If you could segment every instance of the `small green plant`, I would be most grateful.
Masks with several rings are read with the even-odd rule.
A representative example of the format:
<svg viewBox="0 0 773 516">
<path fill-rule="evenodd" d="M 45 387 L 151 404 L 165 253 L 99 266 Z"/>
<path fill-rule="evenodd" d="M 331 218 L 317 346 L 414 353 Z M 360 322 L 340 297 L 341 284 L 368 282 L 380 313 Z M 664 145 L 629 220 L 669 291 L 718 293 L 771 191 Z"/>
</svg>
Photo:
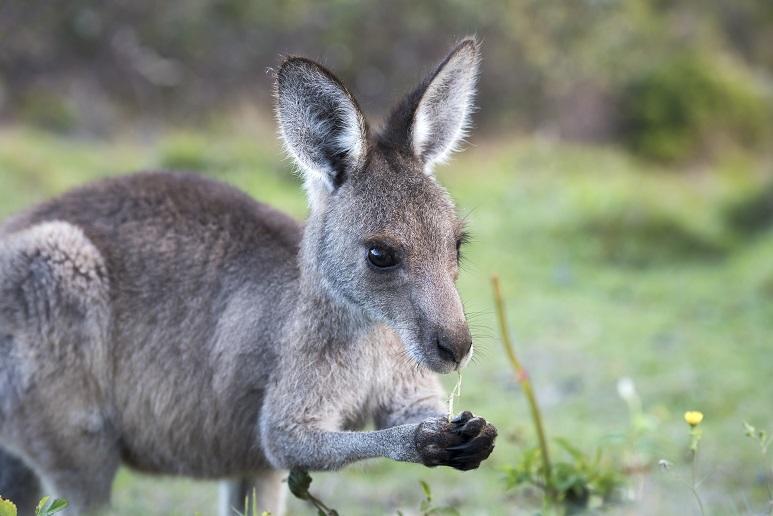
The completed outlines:
<svg viewBox="0 0 773 516">
<path fill-rule="evenodd" d="M 754 440 L 759 444 L 761 454 L 766 463 L 765 467 L 766 471 L 768 496 L 768 514 L 773 516 L 773 463 L 767 463 L 767 453 L 768 449 L 773 442 L 773 435 L 769 435 L 765 430 L 758 429 L 749 423 L 744 421 L 745 435 Z"/>
<path fill-rule="evenodd" d="M 623 454 L 623 469 L 630 474 L 639 474 L 646 473 L 653 464 L 653 452 L 656 447 L 652 440 L 659 423 L 658 418 L 653 414 L 645 411 L 642 400 L 632 379 L 628 377 L 621 377 L 617 383 L 617 393 L 627 406 L 629 414 L 629 427 L 624 437 L 625 447 Z"/>
<path fill-rule="evenodd" d="M 67 500 L 60 498 L 52 499 L 47 496 L 42 498 L 38 504 L 35 511 L 35 516 L 50 516 L 67 508 L 69 504 Z"/>
<path fill-rule="evenodd" d="M 701 515 L 705 514 L 704 505 L 699 492 L 699 487 L 705 479 L 698 479 L 698 451 L 700 441 L 703 435 L 703 431 L 700 425 L 704 418 L 704 414 L 699 411 L 692 410 L 684 413 L 683 419 L 689 426 L 690 430 L 689 434 L 690 438 L 689 450 L 690 472 L 689 480 L 681 479 L 677 478 L 688 486 L 695 500 Z M 662 471 L 667 472 L 671 471 L 673 464 L 670 460 L 662 459 L 658 462 Z"/>
<path fill-rule="evenodd" d="M 703 420 L 704 416 L 702 412 L 698 411 L 689 411 L 684 414 L 684 420 L 690 427 L 691 478 L 691 489 L 700 511 L 701 515 L 705 514 L 704 506 L 698 491 L 700 483 L 697 479 L 697 460 L 699 443 L 702 437 L 703 432 L 699 425 Z"/>
<path fill-rule="evenodd" d="M 773 435 L 769 435 L 765 430 L 758 429 L 746 421 L 744 422 L 745 434 L 746 436 L 751 438 L 758 442 L 762 455 L 766 455 L 768 449 L 773 442 Z"/>
<path fill-rule="evenodd" d="M 551 483 L 555 494 L 552 501 L 547 499 L 546 508 L 555 513 L 563 513 L 565 509 L 571 511 L 597 507 L 616 500 L 621 487 L 625 481 L 625 476 L 606 460 L 599 448 L 591 457 L 578 449 L 565 439 L 558 438 L 553 441 L 559 446 L 568 459 L 553 462 Z M 525 451 L 518 463 L 506 469 L 506 485 L 508 489 L 529 485 L 545 491 L 543 465 L 540 447 L 534 447 Z"/>
<path fill-rule="evenodd" d="M 432 492 L 430 486 L 424 481 L 419 481 L 419 483 L 423 492 L 424 496 L 419 505 L 419 514 L 422 516 L 441 515 L 452 516 L 460 516 L 460 512 L 456 508 L 448 506 L 442 506 L 436 507 L 433 503 Z M 403 516 L 402 511 L 397 511 L 397 516 Z"/>
<path fill-rule="evenodd" d="M 70 506 L 67 500 L 60 498 L 51 499 L 50 497 L 46 496 L 40 500 L 35 510 L 35 516 L 50 516 L 59 512 Z M 0 497 L 0 516 L 17 516 L 17 506 L 11 501 Z"/>
<path fill-rule="evenodd" d="M 325 504 L 318 498 L 310 493 L 309 489 L 312 479 L 307 471 L 295 469 L 297 470 L 292 470 L 288 478 L 288 485 L 291 492 L 295 497 L 310 502 L 317 510 L 318 516 L 339 516 L 338 512 L 334 509 L 332 509 Z"/>
<path fill-rule="evenodd" d="M 541 414 L 532 383 L 527 372 L 515 353 L 510 337 L 506 321 L 504 302 L 499 283 L 498 277 L 494 276 L 492 282 L 496 312 L 505 351 L 517 380 L 521 385 L 528 402 L 532 420 L 538 440 L 538 446 L 527 449 L 517 464 L 506 469 L 506 482 L 508 489 L 528 485 L 536 487 L 544 493 L 545 512 L 553 514 L 599 506 L 612 500 L 625 482 L 625 476 L 603 459 L 599 449 L 592 459 L 576 447 L 568 439 L 558 438 L 554 440 L 567 456 L 568 460 L 553 463 L 550 458 L 547 438 Z"/>
</svg>

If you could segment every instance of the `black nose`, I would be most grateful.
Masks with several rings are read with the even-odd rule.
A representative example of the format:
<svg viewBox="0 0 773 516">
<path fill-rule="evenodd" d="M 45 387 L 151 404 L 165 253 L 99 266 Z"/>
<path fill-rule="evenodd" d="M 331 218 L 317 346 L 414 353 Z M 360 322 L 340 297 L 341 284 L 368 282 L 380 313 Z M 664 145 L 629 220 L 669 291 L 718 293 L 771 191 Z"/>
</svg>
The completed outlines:
<svg viewBox="0 0 773 516">
<path fill-rule="evenodd" d="M 451 361 L 459 364 L 459 360 L 453 350 L 443 343 L 439 341 L 437 343 L 438 351 L 442 359 L 447 361 Z"/>
<path fill-rule="evenodd" d="M 439 355 L 443 360 L 453 362 L 456 364 L 460 364 L 463 358 L 467 355 L 470 350 L 472 343 L 468 332 L 462 332 L 465 334 L 455 338 L 455 337 L 440 331 L 436 333 L 436 344 Z"/>
</svg>

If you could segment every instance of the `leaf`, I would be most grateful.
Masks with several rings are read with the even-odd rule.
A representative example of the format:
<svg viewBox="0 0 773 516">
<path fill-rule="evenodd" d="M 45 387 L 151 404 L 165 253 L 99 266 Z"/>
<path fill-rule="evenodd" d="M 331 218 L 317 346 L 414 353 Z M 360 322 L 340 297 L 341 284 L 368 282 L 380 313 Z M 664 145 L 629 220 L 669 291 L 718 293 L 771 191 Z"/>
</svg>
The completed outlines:
<svg viewBox="0 0 773 516">
<path fill-rule="evenodd" d="M 756 436 L 756 428 L 747 422 L 745 420 L 743 423 L 745 430 L 745 436 L 755 438 Z"/>
<path fill-rule="evenodd" d="M 554 439 L 556 443 L 568 453 L 575 461 L 579 463 L 583 463 L 587 461 L 586 455 L 580 450 L 570 443 L 567 439 L 558 437 Z"/>
<path fill-rule="evenodd" d="M 9 500 L 4 499 L 0 497 L 0 516 L 17 516 L 17 509 L 14 503 Z"/>
<path fill-rule="evenodd" d="M 292 494 L 297 498 L 304 500 L 308 500 L 310 497 L 309 490 L 312 480 L 311 476 L 305 470 L 292 470 L 288 478 L 288 486 Z"/>
<path fill-rule="evenodd" d="M 581 486 L 585 484 L 584 478 L 577 474 L 573 471 L 568 471 L 563 474 L 557 477 L 554 481 L 555 487 L 560 491 L 567 491 L 576 486 Z"/>
<path fill-rule="evenodd" d="M 430 501 L 432 497 L 431 493 L 431 489 L 427 482 L 420 480 L 419 482 L 426 498 Z"/>
<path fill-rule="evenodd" d="M 50 497 L 46 496 L 45 495 L 39 502 L 36 508 L 35 513 L 36 516 L 45 516 L 49 498 Z"/>
<path fill-rule="evenodd" d="M 47 513 L 45 514 L 50 515 L 54 514 L 63 510 L 69 506 L 69 502 L 66 499 L 58 498 L 51 503 L 47 509 Z"/>
</svg>

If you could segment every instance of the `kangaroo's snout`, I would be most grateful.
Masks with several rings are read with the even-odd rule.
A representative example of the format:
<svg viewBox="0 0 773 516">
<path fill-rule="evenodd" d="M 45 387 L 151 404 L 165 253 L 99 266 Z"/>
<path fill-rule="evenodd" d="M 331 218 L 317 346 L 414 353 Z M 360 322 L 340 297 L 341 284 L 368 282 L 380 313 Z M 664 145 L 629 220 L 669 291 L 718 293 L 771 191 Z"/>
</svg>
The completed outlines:
<svg viewBox="0 0 773 516">
<path fill-rule="evenodd" d="M 472 339 L 467 324 L 462 324 L 453 329 L 439 328 L 434 333 L 434 341 L 438 355 L 442 361 L 453 363 L 456 370 L 465 366 L 471 353 L 472 347 Z"/>
<path fill-rule="evenodd" d="M 418 349 L 414 348 L 421 354 L 421 361 L 433 371 L 443 374 L 464 368 L 468 364 L 473 352 L 472 338 L 466 318 L 461 299 L 451 278 L 438 267 L 432 274 L 425 276 L 412 304 L 412 308 L 415 309 L 418 332 L 415 337 L 418 342 Z"/>
</svg>

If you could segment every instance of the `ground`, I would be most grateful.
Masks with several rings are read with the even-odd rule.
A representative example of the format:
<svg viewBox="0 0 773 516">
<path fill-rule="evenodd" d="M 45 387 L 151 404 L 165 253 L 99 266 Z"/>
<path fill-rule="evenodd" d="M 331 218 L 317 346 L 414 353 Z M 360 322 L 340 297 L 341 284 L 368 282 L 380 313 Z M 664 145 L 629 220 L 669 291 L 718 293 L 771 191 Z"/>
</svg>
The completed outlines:
<svg viewBox="0 0 773 516">
<path fill-rule="evenodd" d="M 533 514 L 536 507 L 529 492 L 505 490 L 503 470 L 535 442 L 525 400 L 504 359 L 495 321 L 489 278 L 495 272 L 501 278 L 516 346 L 535 384 L 550 438 L 564 436 L 589 453 L 600 447 L 613 462 L 631 470 L 646 469 L 646 473 L 631 477 L 631 494 L 639 500 L 612 507 L 611 514 L 691 514 L 697 511 L 686 481 L 688 429 L 681 416 L 686 409 L 705 412 L 698 477 L 707 477 L 699 489 L 710 514 L 744 514 L 763 510 L 767 496 L 765 462 L 751 440 L 743 436 L 743 420 L 773 430 L 771 406 L 773 367 L 773 233 L 767 225 L 773 218 L 773 195 L 765 198 L 765 164 L 756 158 L 732 154 L 714 163 L 665 168 L 636 161 L 619 150 L 516 137 L 476 143 L 437 172 L 467 218 L 473 241 L 466 248 L 460 287 L 476 338 L 477 358 L 465 372 L 459 408 L 470 409 L 494 422 L 501 431 L 495 453 L 479 470 L 465 473 L 375 460 L 338 473 L 314 474 L 313 491 L 343 514 L 414 513 L 421 497 L 420 478 L 431 486 L 437 503 L 455 505 L 466 514 Z M 104 140 L 66 138 L 15 127 L 0 130 L 0 218 L 67 188 L 101 176 L 151 168 L 195 169 L 246 189 L 251 195 L 303 218 L 306 204 L 290 163 L 282 157 L 271 130 L 258 125 L 247 128 L 179 133 L 130 133 Z M 113 515 L 214 513 L 216 484 L 146 477 L 122 470 L 115 484 Z M 633 380 L 643 405 L 643 415 L 632 414 L 616 388 L 621 377 Z M 292 500 L 290 514 L 313 514 L 302 502 Z M 656 467 L 661 458 L 674 464 L 669 472 Z"/>
</svg>

